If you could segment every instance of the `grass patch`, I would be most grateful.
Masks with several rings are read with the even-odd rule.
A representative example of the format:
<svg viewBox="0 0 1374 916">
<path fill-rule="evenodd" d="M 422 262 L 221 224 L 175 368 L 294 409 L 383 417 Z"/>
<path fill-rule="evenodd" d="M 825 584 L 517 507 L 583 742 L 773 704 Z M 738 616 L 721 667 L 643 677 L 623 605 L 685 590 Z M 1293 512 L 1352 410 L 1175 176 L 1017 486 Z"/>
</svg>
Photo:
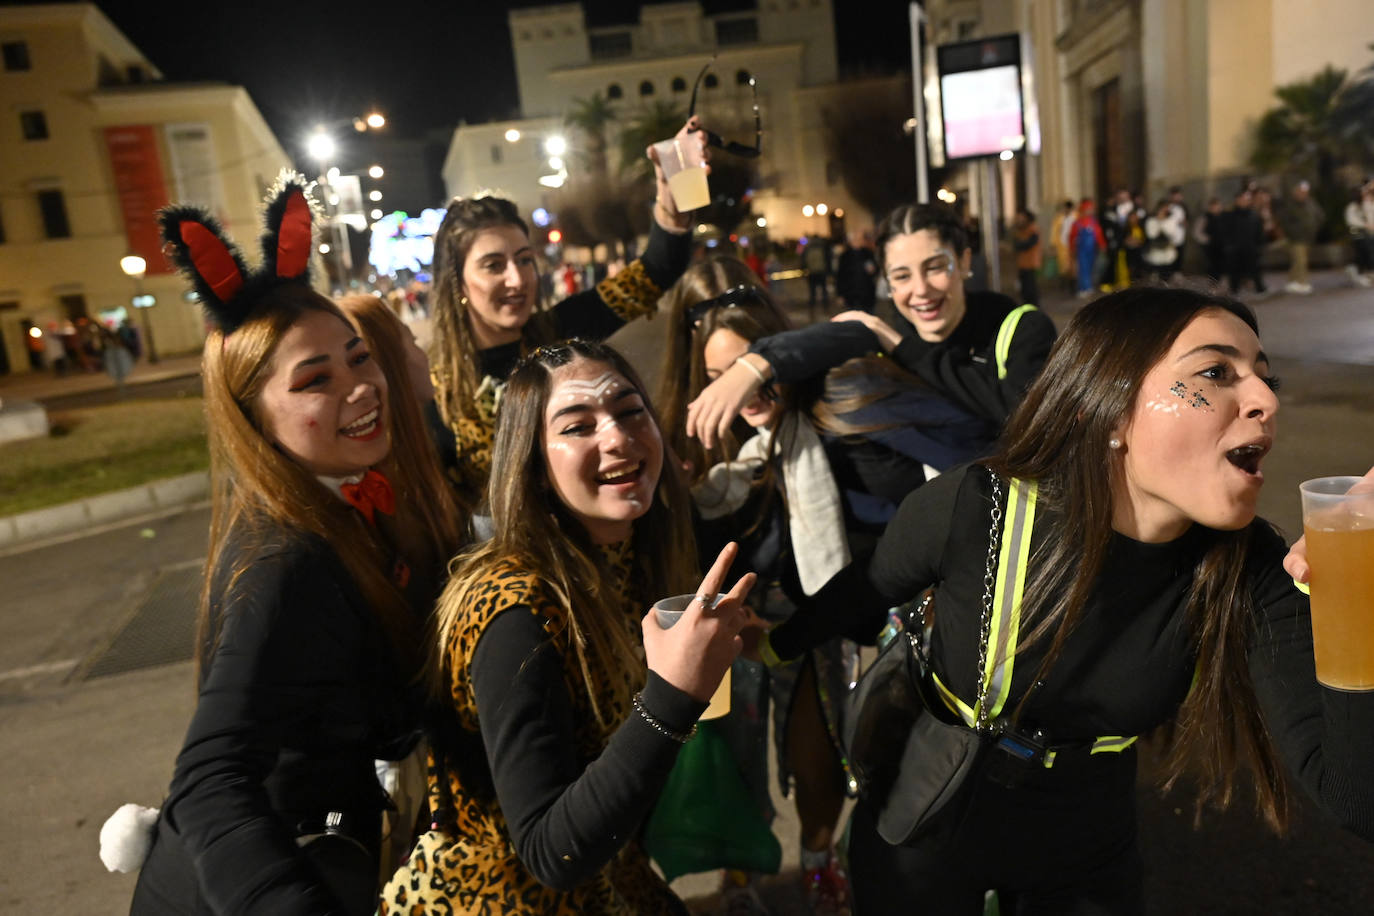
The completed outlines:
<svg viewBox="0 0 1374 916">
<path fill-rule="evenodd" d="M 47 507 L 206 468 L 209 464 L 202 401 L 199 397 L 129 401 L 110 405 L 69 409 L 49 414 L 53 432 L 46 438 L 0 444 L 0 517 Z"/>
</svg>

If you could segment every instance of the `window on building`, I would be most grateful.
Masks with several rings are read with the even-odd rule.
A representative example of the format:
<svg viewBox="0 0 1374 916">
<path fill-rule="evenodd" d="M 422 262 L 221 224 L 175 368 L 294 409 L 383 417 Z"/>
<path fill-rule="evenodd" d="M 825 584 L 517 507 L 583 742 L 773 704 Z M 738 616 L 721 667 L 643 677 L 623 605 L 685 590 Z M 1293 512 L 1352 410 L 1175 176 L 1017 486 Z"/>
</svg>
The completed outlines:
<svg viewBox="0 0 1374 916">
<path fill-rule="evenodd" d="M 744 18 L 717 20 L 715 24 L 717 44 L 721 46 L 758 43 L 758 31 L 757 20 L 752 17 Z"/>
<path fill-rule="evenodd" d="M 978 29 L 978 19 L 962 19 L 957 22 L 956 27 L 956 32 L 958 40 L 965 40 L 973 37 Z"/>
<path fill-rule="evenodd" d="M 84 318 L 89 318 L 89 315 L 85 298 L 83 294 L 67 294 L 59 296 L 59 300 L 67 316 L 67 320 L 74 321 Z"/>
<path fill-rule="evenodd" d="M 750 82 L 751 74 L 746 70 L 742 69 L 737 71 L 736 76 L 736 81 L 737 85 L 746 85 Z"/>
<path fill-rule="evenodd" d="M 623 97 L 623 91 L 620 85 L 613 83 L 608 86 L 607 91 L 607 98 L 613 100 L 619 99 Z"/>
<path fill-rule="evenodd" d="M 671 90 L 674 92 L 686 92 L 687 86 L 685 79 L 679 76 L 680 77 L 674 77 L 671 82 Z"/>
<path fill-rule="evenodd" d="M 639 87 L 639 94 L 642 96 L 649 96 L 654 94 L 655 90 L 654 84 L 648 80 L 644 80 Z"/>
<path fill-rule="evenodd" d="M 0 43 L 0 50 L 3 54 L 4 70 L 9 71 L 27 71 L 31 69 L 31 63 L 27 43 L 23 41 L 10 41 Z"/>
<path fill-rule="evenodd" d="M 22 133 L 25 140 L 41 140 L 48 139 L 49 134 L 45 116 L 42 111 L 25 111 L 20 113 Z"/>
<path fill-rule="evenodd" d="M 717 76 L 713 73 L 708 73 L 703 80 L 704 87 L 708 89 L 713 89 L 717 88 L 719 82 Z"/>
<path fill-rule="evenodd" d="M 616 31 L 610 32 L 593 33 L 589 35 L 589 49 L 592 59 L 606 59 L 628 57 L 633 53 L 632 37 L 630 31 Z"/>
<path fill-rule="evenodd" d="M 102 55 L 97 57 L 97 84 L 101 87 L 109 87 L 121 84 L 121 75 L 119 69 L 107 58 Z"/>
<path fill-rule="evenodd" d="M 71 233 L 62 190 L 50 189 L 37 192 L 37 198 L 43 222 L 46 237 L 51 239 L 71 237 Z"/>
</svg>

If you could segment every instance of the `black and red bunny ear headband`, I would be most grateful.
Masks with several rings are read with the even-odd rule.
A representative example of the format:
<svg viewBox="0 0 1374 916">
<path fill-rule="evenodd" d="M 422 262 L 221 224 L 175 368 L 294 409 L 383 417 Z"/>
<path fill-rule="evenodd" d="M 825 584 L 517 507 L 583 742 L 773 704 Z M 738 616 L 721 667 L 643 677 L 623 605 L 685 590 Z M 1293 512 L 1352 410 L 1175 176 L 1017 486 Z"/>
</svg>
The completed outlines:
<svg viewBox="0 0 1374 916">
<path fill-rule="evenodd" d="M 239 251 L 217 221 L 202 208 L 175 204 L 158 212 L 166 256 L 187 276 L 212 320 L 226 336 L 243 324 L 268 290 L 285 283 L 309 284 L 309 267 L 312 250 L 315 204 L 309 193 L 313 184 L 294 171 L 284 170 L 266 196 L 265 230 L 261 240 L 264 261 L 256 271 L 249 271 Z"/>
</svg>

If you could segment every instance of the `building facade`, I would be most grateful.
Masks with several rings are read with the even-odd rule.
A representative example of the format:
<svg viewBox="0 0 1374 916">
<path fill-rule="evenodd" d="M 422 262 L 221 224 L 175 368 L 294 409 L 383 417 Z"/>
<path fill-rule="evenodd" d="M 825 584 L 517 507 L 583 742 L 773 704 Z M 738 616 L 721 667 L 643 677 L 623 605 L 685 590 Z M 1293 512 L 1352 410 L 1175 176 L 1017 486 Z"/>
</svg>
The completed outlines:
<svg viewBox="0 0 1374 916">
<path fill-rule="evenodd" d="M 77 3 L 0 8 L 0 99 L 0 272 L 0 371 L 27 371 L 26 338 L 36 328 L 43 333 L 82 320 L 126 320 L 151 333 L 161 354 L 197 350 L 205 336 L 200 307 L 184 298 L 185 286 L 161 254 L 154 213 L 171 200 L 205 205 L 236 238 L 255 238 L 262 194 L 289 159 L 244 88 L 224 84 L 166 84 L 155 66 L 93 4 Z M 131 253 L 145 258 L 146 274 L 141 278 L 125 275 L 120 260 Z M 152 294 L 156 303 L 147 309 L 132 309 L 131 297 L 138 293 Z"/>
<path fill-rule="evenodd" d="M 620 125 L 633 121 L 637 113 L 666 102 L 685 114 L 696 77 L 707 61 L 714 61 L 697 97 L 697 113 L 718 132 L 734 132 L 742 143 L 754 137 L 750 76 L 755 80 L 764 133 L 751 213 L 764 218 L 771 234 L 793 238 L 827 230 L 815 217 L 803 216 L 803 206 L 824 203 L 829 211 L 849 209 L 864 222 L 826 153 L 824 114 L 827 105 L 844 104 L 845 93 L 864 89 L 838 81 L 832 0 L 758 0 L 751 9 L 707 15 L 697 1 L 642 6 L 636 23 L 590 26 L 582 4 L 572 3 L 511 11 L 509 21 L 520 95 L 521 117 L 515 120 L 457 127 L 442 172 L 450 196 L 463 196 L 494 188 L 514 200 L 523 212 L 552 205 L 552 194 L 538 179 L 555 174 L 544 144 L 555 135 L 576 142 L 563 120 L 576 101 L 599 94 L 611 102 Z"/>
<path fill-rule="evenodd" d="M 1153 201 L 1171 186 L 1181 185 L 1190 201 L 1232 191 L 1239 176 L 1249 174 L 1255 124 L 1276 103 L 1275 88 L 1311 77 L 1328 64 L 1355 72 L 1374 61 L 1374 7 L 1365 0 L 927 0 L 929 39 L 935 44 L 1020 32 L 1034 75 L 1043 151 L 997 164 L 1007 213 L 1015 203 L 1048 210 L 1058 199 L 1103 198 L 1118 187 L 1139 190 Z"/>
</svg>

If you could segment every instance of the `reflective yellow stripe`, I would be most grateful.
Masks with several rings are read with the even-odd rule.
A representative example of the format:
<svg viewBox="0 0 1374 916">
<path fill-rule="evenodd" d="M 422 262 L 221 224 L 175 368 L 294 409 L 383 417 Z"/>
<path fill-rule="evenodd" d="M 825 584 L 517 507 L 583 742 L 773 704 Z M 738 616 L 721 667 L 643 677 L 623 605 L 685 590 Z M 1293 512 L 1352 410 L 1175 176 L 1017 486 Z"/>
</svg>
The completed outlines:
<svg viewBox="0 0 1374 916">
<path fill-rule="evenodd" d="M 992 702 L 988 718 L 993 719 L 1001 713 L 1009 696 L 1030 548 L 1038 491 L 1036 482 L 1013 479 L 1009 487 L 989 631 L 989 642 L 985 670 L 981 674 Z M 977 722 L 978 710 L 967 705 L 932 672 L 932 679 L 944 704 L 971 728 Z M 1138 740 L 1138 736 L 1106 736 L 1095 739 L 1090 749 L 1090 754 L 1124 751 Z M 1054 766 L 1057 750 L 1048 750 L 1042 764 L 1047 768 Z M 1013 321 L 1009 332 L 1004 322 L 1003 331 L 1008 342 L 1015 326 Z M 1025 306 L 1012 314 L 1017 315 L 1034 306 Z M 1003 342 L 999 334 L 999 352 Z"/>
<path fill-rule="evenodd" d="M 965 704 L 932 672 L 932 678 L 942 699 L 951 712 L 957 715 L 971 728 L 975 722 L 973 710 Z"/>
<path fill-rule="evenodd" d="M 1038 490 L 1036 483 L 1012 479 L 1008 494 L 1006 520 L 1000 552 L 999 570 L 987 660 L 989 669 L 985 674 L 988 680 L 992 702 L 988 717 L 995 718 L 1003 710 L 1010 691 L 1015 651 L 1019 637 L 1019 624 Z"/>
<path fill-rule="evenodd" d="M 1107 736 L 1097 738 L 1091 747 L 1090 754 L 1124 751 L 1138 740 L 1138 736 Z"/>
<path fill-rule="evenodd" d="M 994 353 L 997 367 L 999 380 L 1007 378 L 1007 363 L 1011 342 L 1018 324 L 1023 314 L 1028 311 L 1037 309 L 1033 305 L 1025 304 L 1009 313 L 1004 320 L 999 330 L 996 341 Z"/>
</svg>

